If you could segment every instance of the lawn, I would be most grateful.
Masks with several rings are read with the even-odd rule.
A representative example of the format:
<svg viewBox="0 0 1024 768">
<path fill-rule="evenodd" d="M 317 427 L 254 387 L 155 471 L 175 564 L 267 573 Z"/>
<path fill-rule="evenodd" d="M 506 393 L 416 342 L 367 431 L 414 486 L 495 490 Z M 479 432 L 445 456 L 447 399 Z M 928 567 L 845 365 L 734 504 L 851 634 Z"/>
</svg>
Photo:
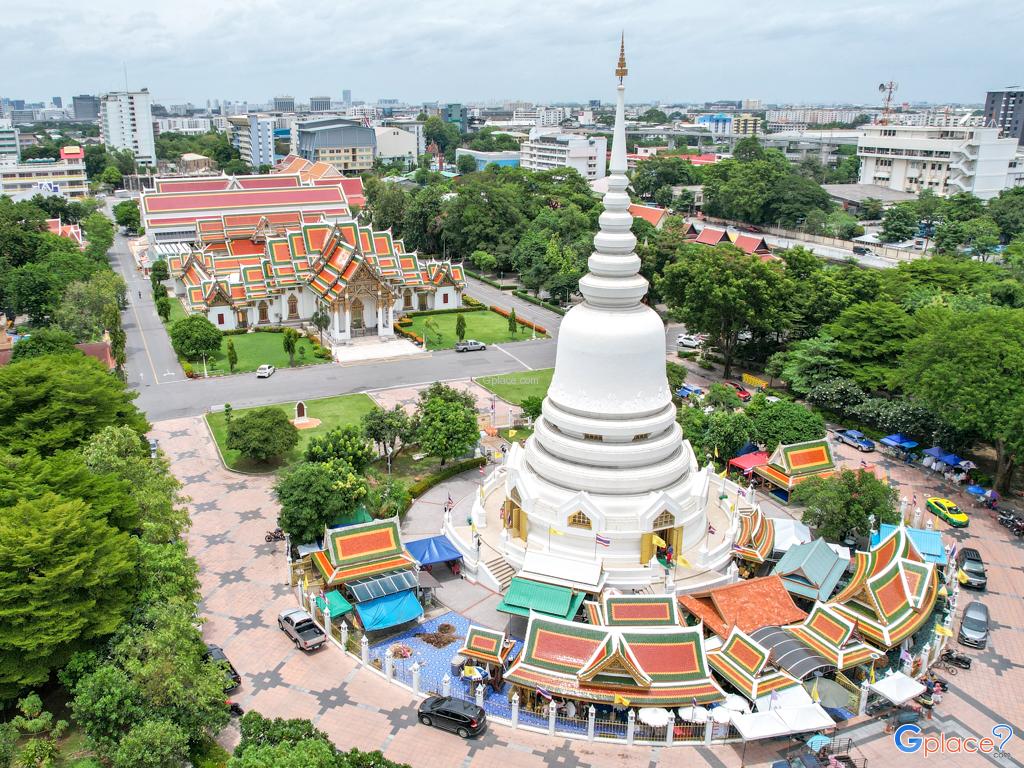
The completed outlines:
<svg viewBox="0 0 1024 768">
<path fill-rule="evenodd" d="M 299 430 L 299 442 L 296 448 L 277 462 L 269 465 L 259 464 L 243 458 L 238 452 L 226 448 L 227 431 L 223 412 L 210 413 L 206 417 L 228 468 L 252 472 L 268 472 L 298 461 L 311 438 L 339 426 L 358 425 L 363 415 L 377 407 L 370 397 L 362 394 L 352 394 L 305 401 L 308 417 L 322 420 L 316 428 Z M 295 401 L 271 406 L 285 412 L 292 419 L 295 413 Z M 237 409 L 232 413 L 236 416 L 250 409 Z"/>
<path fill-rule="evenodd" d="M 440 336 L 440 341 L 433 332 L 427 342 L 427 349 L 452 349 L 458 340 L 455 332 L 456 318 L 461 315 L 466 321 L 465 339 L 472 339 L 488 344 L 513 342 L 532 338 L 533 330 L 517 325 L 518 332 L 512 335 L 508 330 L 508 319 L 487 309 L 474 312 L 456 313 L 411 317 L 412 323 L 403 327 L 424 338 L 425 326 L 428 321 L 433 321 Z M 542 334 L 538 333 L 537 338 L 547 338 Z"/>
<path fill-rule="evenodd" d="M 523 399 L 533 396 L 542 398 L 546 395 L 554 372 L 554 368 L 530 371 L 526 371 L 483 377 L 476 379 L 477 383 L 510 403 L 521 405 Z"/>
<path fill-rule="evenodd" d="M 233 341 L 238 359 L 235 369 L 235 373 L 255 371 L 261 364 L 269 364 L 279 368 L 288 368 L 288 357 L 283 348 L 283 333 L 256 332 L 223 337 L 220 353 L 206 361 L 210 375 L 230 373 L 226 352 L 228 339 Z M 312 343 L 304 337 L 298 341 L 295 357 L 296 366 L 331 362 L 314 357 Z M 200 361 L 192 364 L 197 375 L 202 375 L 204 364 Z"/>
</svg>

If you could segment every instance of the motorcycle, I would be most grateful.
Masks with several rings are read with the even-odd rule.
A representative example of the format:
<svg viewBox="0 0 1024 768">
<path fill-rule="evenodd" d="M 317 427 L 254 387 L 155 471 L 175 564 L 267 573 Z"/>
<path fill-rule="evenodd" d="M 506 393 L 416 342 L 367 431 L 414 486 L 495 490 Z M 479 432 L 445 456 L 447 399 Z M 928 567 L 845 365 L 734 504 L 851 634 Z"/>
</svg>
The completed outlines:
<svg viewBox="0 0 1024 768">
<path fill-rule="evenodd" d="M 997 517 L 998 522 L 1005 527 L 1009 528 L 1020 522 L 1020 518 L 1011 512 L 1007 511 L 1001 511 L 1003 512 L 998 512 Z"/>
<path fill-rule="evenodd" d="M 968 656 L 953 649 L 947 649 L 942 652 L 941 657 L 942 661 L 957 667 L 968 670 L 972 667 L 972 659 Z"/>
<path fill-rule="evenodd" d="M 282 541 L 286 539 L 286 535 L 281 528 L 277 528 L 272 531 L 268 531 L 265 536 L 265 541 L 269 543 L 275 541 Z"/>
<path fill-rule="evenodd" d="M 231 701 L 227 701 L 228 706 L 230 715 L 240 717 L 244 715 L 244 709 L 238 703 Z"/>
</svg>

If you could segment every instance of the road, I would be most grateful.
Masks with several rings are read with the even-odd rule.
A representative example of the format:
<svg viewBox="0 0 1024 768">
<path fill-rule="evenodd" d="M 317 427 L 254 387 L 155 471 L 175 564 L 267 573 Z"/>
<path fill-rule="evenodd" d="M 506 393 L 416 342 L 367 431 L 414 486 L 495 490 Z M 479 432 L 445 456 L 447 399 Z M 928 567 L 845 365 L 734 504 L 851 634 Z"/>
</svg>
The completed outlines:
<svg viewBox="0 0 1024 768">
<path fill-rule="evenodd" d="M 876 269 L 886 269 L 896 267 L 901 261 L 873 254 L 869 255 L 858 255 L 848 250 L 811 242 L 787 238 L 769 234 L 764 236 L 769 245 L 780 248 L 788 248 L 800 246 L 811 251 L 826 260 L 843 262 L 852 261 L 861 266 Z"/>
<path fill-rule="evenodd" d="M 496 305 L 508 309 L 514 308 L 518 317 L 531 321 L 544 327 L 552 336 L 556 337 L 561 322 L 562 316 L 512 295 L 511 291 L 503 291 L 492 287 L 478 280 L 467 277 L 467 285 L 466 292 L 474 298 L 489 305 Z"/>
</svg>

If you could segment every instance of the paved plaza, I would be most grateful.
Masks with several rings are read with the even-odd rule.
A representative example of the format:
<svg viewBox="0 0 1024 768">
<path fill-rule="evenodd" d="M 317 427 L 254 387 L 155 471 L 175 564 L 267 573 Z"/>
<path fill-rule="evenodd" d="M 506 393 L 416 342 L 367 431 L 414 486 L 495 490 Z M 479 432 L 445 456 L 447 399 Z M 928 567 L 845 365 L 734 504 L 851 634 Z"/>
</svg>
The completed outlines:
<svg viewBox="0 0 1024 768">
<path fill-rule="evenodd" d="M 413 696 L 330 645 L 308 656 L 296 650 L 275 625 L 278 611 L 294 605 L 282 543 L 264 543 L 264 533 L 274 526 L 277 508 L 271 493 L 273 478 L 232 473 L 221 465 L 206 427 L 200 416 L 157 422 L 153 431 L 179 479 L 186 484 L 193 524 L 187 536 L 190 549 L 199 562 L 205 639 L 223 646 L 244 680 L 233 697 L 247 709 L 256 709 L 268 716 L 309 718 L 342 748 L 381 749 L 388 758 L 415 766 L 458 766 L 462 768 L 533 766 L 709 766 L 728 768 L 741 765 L 742 745 L 664 748 L 568 740 L 494 724 L 483 738 L 469 742 L 417 723 Z M 987 651 L 967 651 L 975 660 L 974 667 L 952 679 L 952 690 L 923 729 L 928 733 L 988 735 L 994 722 L 1009 722 L 1019 731 L 1024 721 L 1024 610 L 1024 566 L 1020 565 L 1024 544 L 995 523 L 990 512 L 973 509 L 971 528 L 951 533 L 959 542 L 979 547 L 989 567 L 989 592 L 979 595 L 990 607 L 996 625 Z M 871 766 L 968 766 L 1016 764 L 1011 759 L 961 755 L 943 758 L 899 755 L 878 721 L 868 720 L 844 728 Z M 434 489 L 415 504 L 402 530 L 411 539 L 436 534 L 440 528 L 443 503 L 451 491 L 458 513 L 469 506 L 478 479 L 471 472 Z M 947 495 L 967 505 L 938 478 L 901 463 L 877 461 L 905 496 Z M 483 624 L 499 615 L 492 611 L 498 597 L 460 581 L 449 607 Z M 792 746 L 786 739 L 749 744 L 745 765 L 768 765 Z M 836 450 L 846 463 L 859 466 L 861 455 L 845 447 Z M 1024 758 L 1024 743 L 1017 736 L 1006 748 L 1019 759 Z M 231 728 L 223 736 L 228 744 L 238 736 Z M 960 599 L 961 608 L 972 595 Z M 780 507 L 772 516 L 787 512 Z"/>
</svg>

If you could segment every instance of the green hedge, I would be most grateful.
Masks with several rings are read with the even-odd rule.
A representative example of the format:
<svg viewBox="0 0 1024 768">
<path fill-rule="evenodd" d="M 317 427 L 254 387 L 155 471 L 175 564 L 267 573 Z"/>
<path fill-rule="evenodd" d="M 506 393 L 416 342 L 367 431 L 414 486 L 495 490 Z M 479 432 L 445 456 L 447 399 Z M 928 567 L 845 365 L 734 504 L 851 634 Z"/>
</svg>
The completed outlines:
<svg viewBox="0 0 1024 768">
<path fill-rule="evenodd" d="M 486 457 L 478 457 L 459 461 L 448 465 L 436 473 L 409 485 L 409 493 L 414 498 L 418 497 L 439 483 L 465 471 L 482 466 L 486 463 Z"/>
<path fill-rule="evenodd" d="M 409 318 L 434 315 L 451 314 L 475 312 L 480 311 L 481 307 L 459 307 L 455 308 L 428 310 L 409 312 L 405 313 L 404 317 Z"/>
<path fill-rule="evenodd" d="M 514 289 L 513 294 L 518 297 L 528 302 L 542 307 L 560 315 L 565 315 L 566 310 L 556 305 L 533 296 L 524 291 Z"/>
<path fill-rule="evenodd" d="M 467 295 L 463 295 L 462 300 L 464 306 L 474 308 L 486 308 L 485 304 L 472 297 Z"/>
<path fill-rule="evenodd" d="M 517 289 L 517 285 L 511 285 L 503 284 L 477 273 L 467 269 L 465 271 L 467 275 L 484 283 L 500 290 L 509 290 L 513 291 Z"/>
</svg>

